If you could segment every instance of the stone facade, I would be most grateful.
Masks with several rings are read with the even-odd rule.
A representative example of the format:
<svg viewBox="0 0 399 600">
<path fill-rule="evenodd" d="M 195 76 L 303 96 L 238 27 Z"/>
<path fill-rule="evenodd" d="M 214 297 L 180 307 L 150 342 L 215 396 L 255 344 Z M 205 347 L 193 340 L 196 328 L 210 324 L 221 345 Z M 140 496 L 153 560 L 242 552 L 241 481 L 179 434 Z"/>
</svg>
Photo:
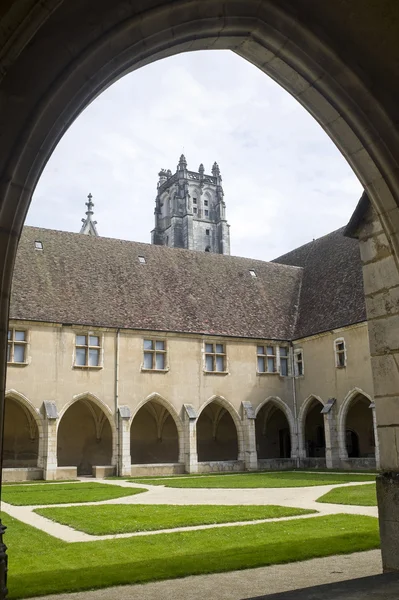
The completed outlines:
<svg viewBox="0 0 399 600">
<path fill-rule="evenodd" d="M 159 174 L 158 191 L 156 199 L 155 216 L 155 227 L 151 234 L 151 240 L 153 244 L 221 254 L 230 254 L 230 245 L 229 226 L 226 219 L 226 209 L 219 166 L 215 162 L 212 168 L 212 175 L 205 174 L 203 164 L 199 166 L 198 172 L 188 170 L 185 156 L 181 155 L 176 172 L 173 176 L 170 170 L 161 170 Z"/>
<path fill-rule="evenodd" d="M 305 466 L 350 468 L 374 466 L 373 386 L 368 351 L 367 323 L 363 323 L 291 342 L 153 331 L 141 331 L 12 320 L 9 329 L 26 333 L 25 359 L 23 363 L 9 362 L 7 372 L 5 455 L 5 480 L 14 480 L 43 476 L 48 479 L 84 474 L 118 473 L 122 475 L 249 470 Z M 76 359 L 80 336 L 94 336 L 100 343 L 100 361 L 94 366 L 79 366 Z M 222 344 L 225 354 L 225 371 L 207 372 L 206 349 L 210 341 Z M 146 346 L 145 340 L 163 341 L 165 352 L 162 368 L 147 368 L 144 357 Z M 272 347 L 276 357 L 276 372 L 259 371 L 259 346 Z M 337 367 L 334 342 L 337 338 L 345 340 L 346 362 L 345 367 Z M 298 350 L 302 353 L 302 374 L 297 373 Z M 288 371 L 281 365 L 287 354 Z"/>
</svg>

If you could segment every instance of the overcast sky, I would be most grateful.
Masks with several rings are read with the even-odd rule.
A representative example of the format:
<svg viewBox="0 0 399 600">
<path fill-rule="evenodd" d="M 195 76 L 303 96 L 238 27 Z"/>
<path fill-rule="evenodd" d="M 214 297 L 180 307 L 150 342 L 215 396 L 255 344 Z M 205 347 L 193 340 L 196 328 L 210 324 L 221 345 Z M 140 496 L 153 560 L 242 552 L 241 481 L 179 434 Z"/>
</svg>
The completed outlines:
<svg viewBox="0 0 399 600">
<path fill-rule="evenodd" d="M 175 171 L 180 154 L 184 151 L 189 169 L 196 170 L 202 161 L 208 174 L 215 159 L 220 164 L 231 236 L 231 254 L 269 260 L 346 224 L 362 192 L 360 184 L 341 154 L 316 122 L 291 96 L 255 67 L 229 51 L 204 51 L 179 55 L 154 63 L 121 79 L 94 101 L 77 119 L 62 139 L 49 161 L 35 192 L 27 220 L 28 225 L 78 232 L 86 209 L 84 205 L 88 192 L 92 192 L 99 235 L 150 243 L 158 173 L 161 167 Z"/>
</svg>

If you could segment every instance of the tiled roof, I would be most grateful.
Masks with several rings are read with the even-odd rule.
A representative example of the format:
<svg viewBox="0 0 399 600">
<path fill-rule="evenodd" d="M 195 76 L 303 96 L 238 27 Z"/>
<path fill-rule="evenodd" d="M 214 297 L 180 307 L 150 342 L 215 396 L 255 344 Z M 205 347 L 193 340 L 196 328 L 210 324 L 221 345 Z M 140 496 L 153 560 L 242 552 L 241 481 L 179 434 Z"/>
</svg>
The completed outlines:
<svg viewBox="0 0 399 600">
<path fill-rule="evenodd" d="M 344 236 L 344 227 L 294 250 L 274 260 L 275 263 L 303 267 L 303 274 L 300 297 L 300 307 L 294 337 L 299 338 L 361 322 L 366 320 L 366 315 L 361 261 L 358 241 Z"/>
<path fill-rule="evenodd" d="M 302 270 L 294 267 L 243 258 L 184 250 L 146 244 L 31 227 L 25 227 L 20 240 L 15 268 L 9 318 L 49 322 L 164 331 L 188 332 L 243 337 L 288 340 L 293 336 Z M 41 241 L 43 249 L 35 249 L 35 241 Z M 139 256 L 145 257 L 145 264 L 140 263 Z M 256 277 L 250 275 L 251 268 L 255 271 Z"/>
</svg>

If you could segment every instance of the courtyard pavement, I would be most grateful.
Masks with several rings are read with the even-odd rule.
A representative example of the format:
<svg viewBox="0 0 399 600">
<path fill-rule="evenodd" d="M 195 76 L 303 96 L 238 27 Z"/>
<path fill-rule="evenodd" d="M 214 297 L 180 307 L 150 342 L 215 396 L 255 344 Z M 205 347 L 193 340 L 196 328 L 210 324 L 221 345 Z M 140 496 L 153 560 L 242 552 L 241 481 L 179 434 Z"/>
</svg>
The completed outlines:
<svg viewBox="0 0 399 600">
<path fill-rule="evenodd" d="M 203 504 L 216 505 L 274 505 L 312 509 L 319 512 L 316 514 L 250 521 L 237 522 L 166 529 L 150 532 L 140 532 L 98 536 L 85 533 L 55 522 L 35 513 L 34 509 L 49 505 L 17 506 L 2 502 L 2 510 L 11 516 L 27 524 L 35 527 L 65 542 L 84 542 L 152 535 L 182 531 L 188 531 L 218 527 L 245 526 L 267 522 L 308 518 L 340 513 L 355 514 L 378 517 L 377 507 L 370 507 L 321 503 L 316 503 L 317 499 L 332 489 L 339 487 L 358 485 L 372 485 L 373 483 L 364 482 L 295 488 L 207 489 L 189 488 L 172 488 L 114 480 L 99 480 L 81 477 L 79 481 L 87 481 L 111 485 L 116 485 L 126 488 L 147 488 L 146 493 L 95 502 L 56 504 L 59 506 L 85 506 L 105 504 L 150 504 L 193 505 Z"/>
</svg>

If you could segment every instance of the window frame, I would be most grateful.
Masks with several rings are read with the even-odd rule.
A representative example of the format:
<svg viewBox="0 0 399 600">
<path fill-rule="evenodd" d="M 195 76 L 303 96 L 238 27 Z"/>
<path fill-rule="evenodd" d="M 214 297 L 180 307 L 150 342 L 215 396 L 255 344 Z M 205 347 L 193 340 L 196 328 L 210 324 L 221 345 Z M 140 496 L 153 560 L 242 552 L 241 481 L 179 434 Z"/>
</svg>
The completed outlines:
<svg viewBox="0 0 399 600">
<path fill-rule="evenodd" d="M 343 337 L 334 340 L 334 349 L 335 363 L 335 367 L 339 369 L 346 368 L 347 364 L 347 352 L 345 340 Z M 339 350 L 338 346 L 342 344 L 343 348 Z M 341 364 L 340 357 L 343 357 L 343 364 Z"/>
<path fill-rule="evenodd" d="M 280 345 L 277 347 L 278 353 L 278 371 L 281 377 L 290 377 L 291 375 L 290 362 L 290 347 L 285 345 Z M 286 374 L 282 374 L 282 367 L 281 369 L 282 360 L 286 362 Z M 285 349 L 287 352 L 286 356 L 281 354 L 281 349 Z"/>
<path fill-rule="evenodd" d="M 203 362 L 203 372 L 206 374 L 220 375 L 224 375 L 228 374 L 227 363 L 227 351 L 226 342 L 223 341 L 205 340 L 203 342 L 203 353 L 204 357 Z M 217 358 L 219 358 L 222 357 L 223 365 L 223 370 L 214 370 L 217 366 Z M 207 357 L 211 357 L 213 370 L 207 370 Z M 218 351 L 216 346 L 222 346 L 223 351 Z M 212 351 L 207 350 L 207 346 L 212 345 Z"/>
<path fill-rule="evenodd" d="M 141 365 L 141 371 L 163 373 L 169 371 L 168 360 L 168 354 L 167 339 L 165 338 L 155 337 L 149 336 L 143 338 L 143 361 Z M 165 365 L 161 369 L 156 367 L 157 361 L 157 355 L 163 355 L 163 365 Z M 145 366 L 145 354 L 151 355 L 152 359 L 152 367 Z M 145 348 L 145 342 L 151 342 L 154 346 L 151 348 Z M 156 347 L 157 343 L 163 343 L 164 347 L 161 349 Z"/>
<path fill-rule="evenodd" d="M 256 368 L 257 374 L 262 375 L 272 375 L 279 374 L 279 367 L 278 363 L 277 346 L 273 344 L 267 343 L 260 343 L 256 345 L 256 355 L 257 359 L 256 364 Z M 259 370 L 259 359 L 263 359 L 264 363 L 265 370 Z M 273 359 L 274 370 L 269 370 L 269 359 Z M 268 352 L 269 347 L 273 352 Z M 259 352 L 259 349 L 263 349 L 263 352 Z"/>
<path fill-rule="evenodd" d="M 73 369 L 93 370 L 103 369 L 103 341 L 104 335 L 100 332 L 90 330 L 80 331 L 74 331 L 75 338 L 74 342 Z M 98 364 L 94 365 L 89 365 L 90 350 L 98 350 Z M 77 364 L 77 349 L 85 349 L 85 364 Z M 86 337 L 86 344 L 77 344 L 77 337 Z M 96 337 L 99 341 L 99 345 L 90 344 L 90 337 Z"/>
<path fill-rule="evenodd" d="M 12 325 L 9 325 L 7 333 L 7 365 L 18 366 L 25 366 L 29 364 L 28 358 L 29 336 L 29 330 L 25 327 L 20 327 Z M 22 347 L 24 348 L 24 361 L 15 361 L 15 346 Z M 15 340 L 15 332 L 24 332 L 24 340 Z M 9 352 L 9 347 L 10 349 L 10 355 Z"/>
<path fill-rule="evenodd" d="M 294 373 L 296 378 L 305 376 L 304 375 L 304 358 L 303 349 L 301 348 L 295 348 L 294 351 Z M 301 372 L 299 372 L 299 368 L 298 365 L 301 364 Z M 301 359 L 299 362 L 298 357 L 300 355 L 301 355 Z"/>
</svg>

